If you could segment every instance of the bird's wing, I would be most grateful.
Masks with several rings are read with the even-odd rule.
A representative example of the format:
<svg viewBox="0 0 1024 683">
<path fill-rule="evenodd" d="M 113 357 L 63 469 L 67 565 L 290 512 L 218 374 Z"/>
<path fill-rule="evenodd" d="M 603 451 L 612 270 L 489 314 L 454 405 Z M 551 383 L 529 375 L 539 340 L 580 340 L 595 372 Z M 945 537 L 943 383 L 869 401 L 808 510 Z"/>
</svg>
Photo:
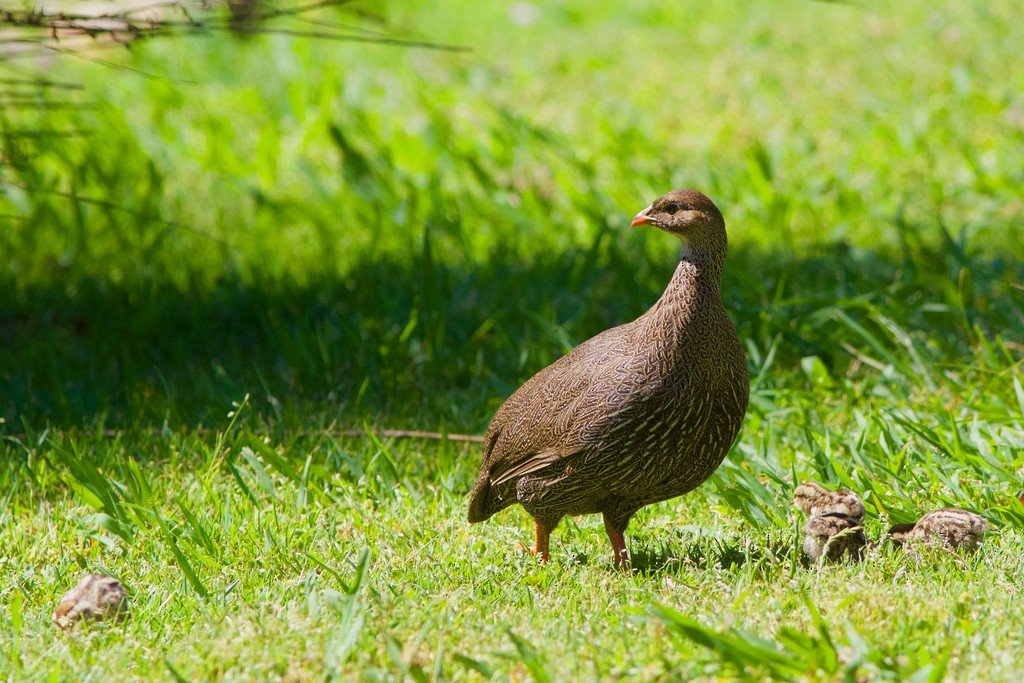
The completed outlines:
<svg viewBox="0 0 1024 683">
<path fill-rule="evenodd" d="M 630 378 L 638 376 L 633 366 L 638 360 L 635 353 L 630 353 L 629 331 L 616 327 L 590 339 L 528 380 L 499 408 L 488 429 L 486 440 L 495 442 L 484 458 L 492 485 L 498 485 L 547 467 L 596 444 L 594 434 L 602 431 L 594 428 L 597 423 L 615 414 L 620 421 L 629 419 L 624 410 L 638 393 L 644 393 L 645 388 L 630 385 Z"/>
<path fill-rule="evenodd" d="M 491 485 L 496 486 L 515 479 L 521 476 L 535 472 L 557 462 L 563 457 L 571 453 L 560 452 L 556 450 L 552 450 L 531 455 L 524 459 L 511 464 L 509 468 L 497 473 L 492 468 L 491 475 Z"/>
</svg>

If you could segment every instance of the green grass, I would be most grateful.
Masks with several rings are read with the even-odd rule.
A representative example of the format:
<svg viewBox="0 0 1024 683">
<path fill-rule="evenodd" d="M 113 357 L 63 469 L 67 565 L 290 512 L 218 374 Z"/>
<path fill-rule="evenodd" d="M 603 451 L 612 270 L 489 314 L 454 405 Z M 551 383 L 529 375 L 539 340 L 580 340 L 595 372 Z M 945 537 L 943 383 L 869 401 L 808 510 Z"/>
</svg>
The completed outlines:
<svg viewBox="0 0 1024 683">
<path fill-rule="evenodd" d="M 0 677 L 15 680 L 588 679 L 1019 680 L 1022 637 L 1024 418 L 1023 72 L 1016 43 L 1017 6 L 1009 1 L 851 5 L 789 1 L 762 6 L 604 2 L 542 7 L 532 26 L 515 25 L 503 3 L 411 3 L 388 7 L 390 25 L 436 41 L 473 47 L 467 55 L 271 38 L 155 42 L 116 59 L 189 85 L 63 60 L 47 66 L 48 77 L 82 82 L 94 109 L 66 112 L 0 111 L 0 576 Z M 663 235 L 626 229 L 630 216 L 664 191 L 682 185 L 702 189 L 721 206 L 731 233 L 724 296 L 748 351 L 753 392 L 744 431 L 723 467 L 694 494 L 640 511 L 628 534 L 636 573 L 615 572 L 599 518 L 569 519 L 557 530 L 546 567 L 525 552 L 532 525 L 518 508 L 472 528 L 465 523 L 465 495 L 481 461 L 479 445 L 341 435 L 342 429 L 413 428 L 480 434 L 505 395 L 577 342 L 639 314 L 655 300 L 674 267 L 674 246 Z M 884 544 L 856 566 L 806 568 L 798 555 L 801 522 L 787 503 L 795 482 L 810 478 L 864 493 L 868 536 L 947 504 L 979 511 L 993 528 L 977 555 L 910 559 Z M 60 636 L 49 620 L 59 595 L 93 570 L 118 575 L 131 590 L 131 619 Z M 9 133 L 44 125 L 92 130 L 79 140 L 28 140 Z"/>
</svg>

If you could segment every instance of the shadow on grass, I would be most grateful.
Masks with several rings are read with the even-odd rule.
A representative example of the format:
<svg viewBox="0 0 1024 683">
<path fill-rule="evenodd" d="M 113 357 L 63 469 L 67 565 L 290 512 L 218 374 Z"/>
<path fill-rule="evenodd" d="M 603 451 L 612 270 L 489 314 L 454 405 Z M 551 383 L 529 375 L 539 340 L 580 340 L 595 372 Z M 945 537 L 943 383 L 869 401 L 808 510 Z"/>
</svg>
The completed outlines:
<svg viewBox="0 0 1024 683">
<path fill-rule="evenodd" d="M 768 547 L 744 547 L 736 543 L 717 541 L 711 544 L 692 542 L 682 547 L 677 547 L 670 543 L 662 544 L 655 548 L 640 545 L 631 549 L 631 563 L 634 571 L 646 576 L 678 575 L 683 567 L 691 567 L 700 570 L 715 568 L 730 570 L 737 570 L 752 562 L 760 566 L 786 564 L 795 561 L 800 562 L 799 550 L 790 545 L 775 545 Z"/>
<path fill-rule="evenodd" d="M 302 286 L 275 278 L 253 283 L 228 274 L 208 288 L 177 287 L 156 277 L 121 283 L 58 274 L 47 287 L 26 289 L 0 282 L 10 294 L 0 304 L 0 414 L 11 431 L 23 424 L 75 427 L 102 421 L 107 427 L 221 424 L 232 403 L 251 393 L 256 411 L 268 420 L 307 426 L 310 411 L 351 421 L 384 415 L 398 426 L 433 427 L 443 422 L 453 429 L 481 432 L 491 412 L 520 382 L 585 338 L 639 315 L 655 301 L 675 266 L 671 258 L 656 262 L 635 251 L 635 240 L 598 240 L 592 250 L 543 255 L 527 263 L 497 252 L 488 262 L 471 266 L 447 266 L 425 249 L 409 262 L 370 260 L 342 275 L 311 276 Z M 903 358 L 904 336 L 932 361 L 963 357 L 977 342 L 977 335 L 996 336 L 1024 322 L 1020 296 L 1007 285 L 1024 277 L 1021 265 L 1007 260 L 971 261 L 955 249 L 899 257 L 839 245 L 808 258 L 741 248 L 731 252 L 723 290 L 727 306 L 749 348 L 763 356 L 773 344 L 777 346 L 776 366 L 799 368 L 802 357 L 817 356 L 831 373 L 852 361 L 851 349 L 865 349 L 865 356 Z M 963 291 L 964 271 L 971 280 L 970 292 Z"/>
</svg>

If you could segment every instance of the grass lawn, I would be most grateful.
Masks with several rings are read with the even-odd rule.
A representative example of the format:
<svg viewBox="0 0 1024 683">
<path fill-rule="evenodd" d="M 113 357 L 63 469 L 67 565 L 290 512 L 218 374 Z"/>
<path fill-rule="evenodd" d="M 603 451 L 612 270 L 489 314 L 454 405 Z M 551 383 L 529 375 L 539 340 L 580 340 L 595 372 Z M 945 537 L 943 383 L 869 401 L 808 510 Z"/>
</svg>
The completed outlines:
<svg viewBox="0 0 1024 683">
<path fill-rule="evenodd" d="M 618 3 L 389 3 L 387 29 L 473 50 L 446 52 L 263 36 L 157 41 L 103 56 L 136 72 L 67 59 L 37 64 L 0 62 L 0 79 L 38 72 L 85 88 L 41 95 L 90 105 L 76 110 L 0 108 L 0 678 L 11 680 L 812 680 L 1017 681 L 1024 677 L 1024 503 L 1024 199 L 1024 68 L 1019 57 L 1019 7 L 1013 1 L 930 3 Z M 459 441 L 386 438 L 389 427 L 481 435 L 495 409 L 522 381 L 580 341 L 640 314 L 656 300 L 674 268 L 676 244 L 660 232 L 627 229 L 633 213 L 676 186 L 701 189 L 723 209 L 731 241 L 722 293 L 748 353 L 752 398 L 741 436 L 716 476 L 688 496 L 641 510 L 627 533 L 635 571 L 617 572 L 598 517 L 567 519 L 553 535 L 551 564 L 540 565 L 527 551 L 533 524 L 518 507 L 472 528 L 465 522 L 466 494 L 480 464 L 481 445 Z M 944 505 L 974 510 L 990 521 L 990 534 L 977 554 L 910 557 L 883 542 L 860 564 L 809 568 L 800 559 L 802 518 L 788 504 L 795 484 L 809 478 L 863 494 L 869 538 Z M 116 575 L 129 589 L 131 617 L 62 634 L 49 621 L 59 597 L 91 571 Z M 20 138 L 15 131 L 58 127 L 92 131 L 84 138 Z M 327 12 L 332 21 L 370 21 Z"/>
</svg>

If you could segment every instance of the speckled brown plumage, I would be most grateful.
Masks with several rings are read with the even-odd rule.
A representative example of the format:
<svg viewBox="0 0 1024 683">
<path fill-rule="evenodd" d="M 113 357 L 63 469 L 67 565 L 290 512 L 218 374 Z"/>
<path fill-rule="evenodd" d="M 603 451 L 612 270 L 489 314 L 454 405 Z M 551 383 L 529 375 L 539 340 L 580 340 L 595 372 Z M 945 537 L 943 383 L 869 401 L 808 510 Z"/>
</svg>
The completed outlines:
<svg viewBox="0 0 1024 683">
<path fill-rule="evenodd" d="M 850 517 L 862 523 L 865 516 L 865 510 L 861 498 L 854 492 L 848 489 L 830 490 L 815 482 L 805 482 L 794 489 L 793 501 L 797 508 L 810 517 L 819 514 L 836 512 Z"/>
<path fill-rule="evenodd" d="M 846 558 L 857 560 L 861 559 L 866 540 L 860 521 L 850 516 L 836 512 L 829 512 L 818 514 L 813 514 L 809 519 L 804 529 L 805 534 L 804 551 L 809 560 L 817 563 L 823 556 L 826 561 L 836 562 Z"/>
<path fill-rule="evenodd" d="M 965 510 L 954 508 L 945 508 L 924 515 L 916 523 L 895 525 L 889 531 L 889 537 L 898 545 L 909 545 L 919 543 L 939 545 L 951 550 L 974 550 L 981 544 L 988 528 L 988 522 L 981 516 Z"/>
<path fill-rule="evenodd" d="M 79 584 L 63 595 L 53 615 L 53 622 L 62 629 L 67 629 L 84 620 L 123 619 L 128 611 L 127 593 L 123 585 L 115 578 L 100 574 L 92 574 L 84 577 Z"/>
<path fill-rule="evenodd" d="M 668 193 L 635 217 L 631 225 L 652 225 L 680 237 L 684 243 L 679 265 L 661 298 L 637 320 L 598 334 L 531 378 L 500 407 L 486 432 L 484 461 L 470 497 L 468 520 L 476 523 L 517 502 L 536 520 L 537 542 L 534 551 L 548 559 L 548 535 L 565 515 L 601 513 L 619 565 L 626 560 L 623 534 L 633 514 L 641 507 L 682 495 L 706 480 L 721 463 L 738 433 L 747 406 L 749 387 L 745 355 L 719 295 L 727 247 L 725 224 L 719 210 L 707 197 L 690 189 Z"/>
</svg>

